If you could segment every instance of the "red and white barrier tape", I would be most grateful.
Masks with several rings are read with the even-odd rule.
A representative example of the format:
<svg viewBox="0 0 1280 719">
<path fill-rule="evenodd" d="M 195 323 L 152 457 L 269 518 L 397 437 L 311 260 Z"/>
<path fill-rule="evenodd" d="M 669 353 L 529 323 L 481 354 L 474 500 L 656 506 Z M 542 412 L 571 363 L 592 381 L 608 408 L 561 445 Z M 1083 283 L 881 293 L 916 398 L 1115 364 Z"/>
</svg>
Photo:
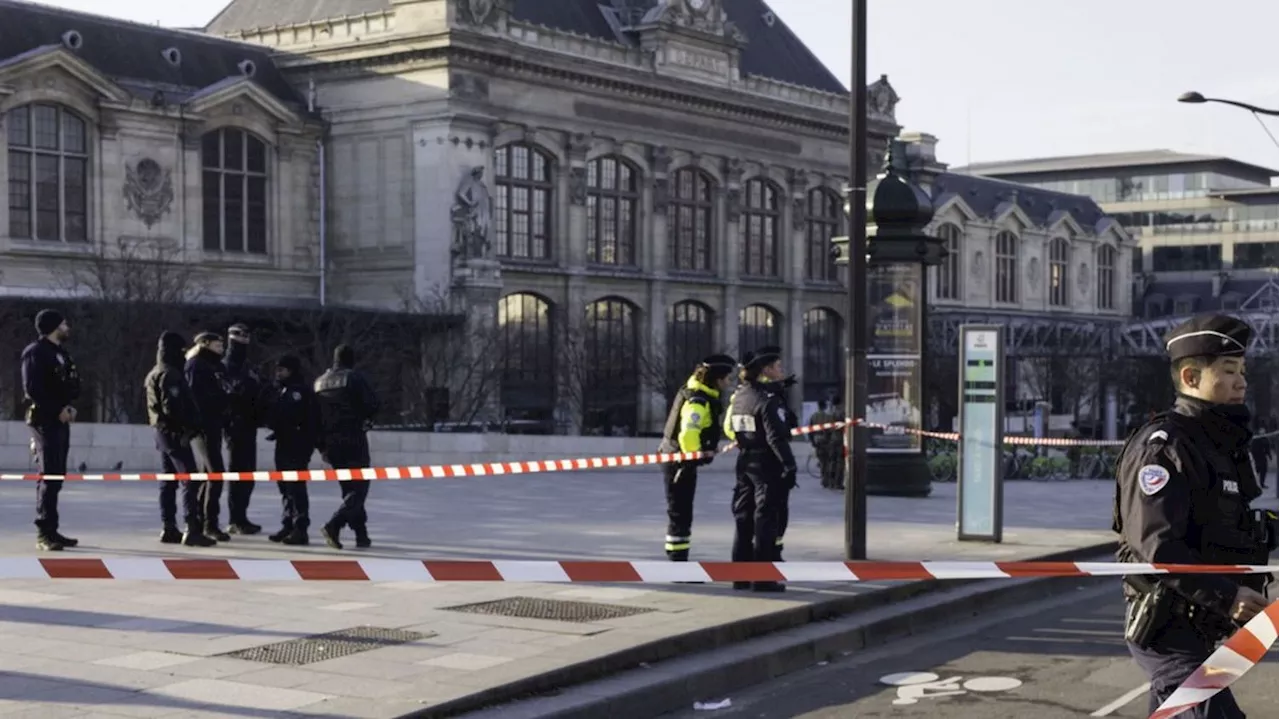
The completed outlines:
<svg viewBox="0 0 1280 719">
<path fill-rule="evenodd" d="M 1280 628 L 1280 601 L 1275 601 L 1248 622 L 1214 651 L 1196 671 L 1189 677 L 1150 715 L 1149 719 L 1170 719 L 1206 701 L 1231 685 L 1242 675 L 1261 661 L 1276 641 Z"/>
<path fill-rule="evenodd" d="M 1243 565 L 1195 565 L 1065 562 L 979 562 L 957 561 L 895 562 L 776 562 L 560 561 L 479 561 L 372 559 L 348 560 L 272 560 L 121 558 L 0 558 L 0 579 L 225 580 L 268 581 L 480 581 L 574 583 L 649 583 L 754 581 L 833 582 L 1060 577 L 1121 576 L 1131 574 L 1251 574 L 1279 572 L 1280 567 Z"/>
</svg>

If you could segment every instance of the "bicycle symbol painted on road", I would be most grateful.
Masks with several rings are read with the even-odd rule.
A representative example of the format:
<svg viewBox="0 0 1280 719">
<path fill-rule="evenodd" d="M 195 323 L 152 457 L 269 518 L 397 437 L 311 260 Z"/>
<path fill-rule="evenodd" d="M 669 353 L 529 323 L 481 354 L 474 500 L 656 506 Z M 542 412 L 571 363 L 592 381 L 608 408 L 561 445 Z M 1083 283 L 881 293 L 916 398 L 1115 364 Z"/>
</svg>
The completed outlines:
<svg viewBox="0 0 1280 719">
<path fill-rule="evenodd" d="M 991 676 L 977 677 L 966 680 L 958 676 L 943 680 L 939 675 L 929 672 L 905 672 L 887 675 L 880 678 L 879 683 L 898 688 L 897 697 L 893 702 L 894 705 L 908 705 L 917 703 L 922 699 L 931 699 L 965 694 L 969 692 L 982 693 L 1011 691 L 1021 686 L 1022 682 L 1016 678 Z"/>
</svg>

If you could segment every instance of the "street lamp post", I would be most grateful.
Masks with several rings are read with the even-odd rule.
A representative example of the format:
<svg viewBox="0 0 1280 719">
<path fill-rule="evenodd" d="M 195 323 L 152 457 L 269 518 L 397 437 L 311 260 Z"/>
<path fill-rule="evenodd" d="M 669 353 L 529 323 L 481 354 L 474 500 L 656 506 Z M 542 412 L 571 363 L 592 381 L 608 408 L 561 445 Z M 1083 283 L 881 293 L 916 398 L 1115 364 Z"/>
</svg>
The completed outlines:
<svg viewBox="0 0 1280 719">
<path fill-rule="evenodd" d="M 843 256 L 848 263 L 847 298 L 845 417 L 851 419 L 864 417 L 867 403 L 866 357 L 867 353 L 867 325 L 865 280 L 867 275 L 866 238 L 866 184 L 868 175 L 866 149 L 866 34 L 867 0 L 852 0 L 851 27 L 851 96 L 849 120 L 849 178 L 847 198 L 848 218 L 848 245 Z M 851 423 L 845 429 L 848 450 L 845 462 L 845 546 L 847 560 L 859 560 L 867 558 L 867 490 L 866 466 L 867 434 Z"/>
<path fill-rule="evenodd" d="M 1280 111 L 1267 109 L 1245 103 L 1232 100 L 1216 98 L 1207 98 L 1198 92 L 1192 91 L 1182 94 L 1178 99 L 1179 102 L 1192 104 L 1201 104 L 1209 102 L 1215 102 L 1227 104 L 1239 107 L 1250 111 L 1250 112 L 1272 116 L 1280 116 Z"/>
</svg>

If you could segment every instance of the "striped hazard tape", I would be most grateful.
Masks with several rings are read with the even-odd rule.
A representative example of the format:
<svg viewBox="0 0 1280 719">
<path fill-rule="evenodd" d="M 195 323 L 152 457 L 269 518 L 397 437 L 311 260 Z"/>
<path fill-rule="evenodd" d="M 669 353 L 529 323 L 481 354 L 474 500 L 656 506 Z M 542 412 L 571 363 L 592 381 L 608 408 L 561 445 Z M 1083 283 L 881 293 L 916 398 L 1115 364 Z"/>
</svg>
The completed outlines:
<svg viewBox="0 0 1280 719">
<path fill-rule="evenodd" d="M 1113 576 L 1133 574 L 1253 574 L 1278 572 L 1280 567 L 1244 565 L 1193 565 L 1073 562 L 969 562 L 963 561 L 887 562 L 791 562 L 769 563 L 743 562 L 592 561 L 487 561 L 370 559 L 350 560 L 273 560 L 125 558 L 22 558 L 0 558 L 0 579 L 225 580 L 270 581 L 476 581 L 574 583 L 650 583 L 762 581 L 823 582 Z"/>
<path fill-rule="evenodd" d="M 1280 627 L 1280 601 L 1275 601 L 1248 622 L 1214 651 L 1198 669 L 1189 677 L 1150 715 L 1149 719 L 1170 719 L 1206 701 L 1231 685 L 1246 672 L 1258 664 L 1276 641 Z"/>
</svg>

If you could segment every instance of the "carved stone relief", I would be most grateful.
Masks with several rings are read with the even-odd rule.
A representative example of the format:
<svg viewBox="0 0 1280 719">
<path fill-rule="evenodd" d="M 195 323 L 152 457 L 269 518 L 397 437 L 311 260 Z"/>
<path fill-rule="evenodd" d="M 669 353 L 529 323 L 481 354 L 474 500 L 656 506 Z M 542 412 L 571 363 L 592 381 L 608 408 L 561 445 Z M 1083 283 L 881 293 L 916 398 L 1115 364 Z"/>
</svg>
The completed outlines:
<svg viewBox="0 0 1280 719">
<path fill-rule="evenodd" d="M 665 212 L 670 200 L 670 186 L 668 178 L 663 177 L 655 177 L 653 181 L 652 202 L 653 212 L 658 213 Z"/>
<path fill-rule="evenodd" d="M 471 100 L 489 100 L 489 84 L 488 79 L 482 76 L 454 71 L 450 73 L 449 80 L 450 95 L 456 98 Z"/>
<path fill-rule="evenodd" d="M 1090 285 L 1090 274 L 1088 264 L 1082 262 L 1079 266 L 1077 273 L 1077 285 L 1079 293 L 1083 296 L 1088 292 Z"/>
<path fill-rule="evenodd" d="M 672 156 L 670 148 L 666 146 L 650 146 L 649 151 L 653 173 L 665 175 L 669 171 L 672 160 Z"/>
<path fill-rule="evenodd" d="M 971 273 L 972 277 L 975 281 L 980 282 L 984 280 L 986 273 L 986 260 L 985 255 L 981 250 L 974 252 L 971 268 Z"/>
<path fill-rule="evenodd" d="M 738 222 L 742 213 L 742 191 L 740 187 L 729 187 L 725 193 L 725 204 L 726 220 L 729 222 Z"/>
<path fill-rule="evenodd" d="M 158 162 L 148 157 L 140 160 L 134 164 L 126 163 L 126 178 L 123 191 L 129 210 L 135 214 L 150 229 L 171 207 L 174 196 L 170 171 L 161 167 Z"/>
<path fill-rule="evenodd" d="M 489 234 L 492 218 L 492 204 L 490 192 L 483 180 L 484 166 L 475 166 L 464 176 L 456 189 L 451 213 L 455 236 L 451 253 L 455 260 L 489 259 L 491 252 Z"/>
<path fill-rule="evenodd" d="M 745 170 L 741 159 L 735 157 L 726 159 L 724 165 L 724 169 L 725 179 L 728 184 L 733 185 L 740 184 Z"/>
<path fill-rule="evenodd" d="M 791 217 L 793 230 L 798 231 L 804 231 L 807 217 L 807 204 L 805 196 L 797 196 L 792 198 Z"/>
<path fill-rule="evenodd" d="M 1028 285 L 1031 290 L 1039 290 L 1041 279 L 1041 263 L 1038 257 L 1033 257 L 1028 261 L 1026 275 Z"/>
<path fill-rule="evenodd" d="M 582 206 L 586 204 L 587 196 L 587 169 L 584 167 L 571 167 L 569 175 L 569 194 L 572 205 Z"/>
<path fill-rule="evenodd" d="M 568 140 L 566 144 L 570 158 L 575 159 L 583 159 L 591 148 L 592 139 L 589 135 L 582 133 L 573 133 L 568 135 Z"/>
<path fill-rule="evenodd" d="M 806 192 L 809 182 L 808 172 L 803 169 L 794 169 L 789 172 L 789 184 L 793 192 Z"/>
</svg>

